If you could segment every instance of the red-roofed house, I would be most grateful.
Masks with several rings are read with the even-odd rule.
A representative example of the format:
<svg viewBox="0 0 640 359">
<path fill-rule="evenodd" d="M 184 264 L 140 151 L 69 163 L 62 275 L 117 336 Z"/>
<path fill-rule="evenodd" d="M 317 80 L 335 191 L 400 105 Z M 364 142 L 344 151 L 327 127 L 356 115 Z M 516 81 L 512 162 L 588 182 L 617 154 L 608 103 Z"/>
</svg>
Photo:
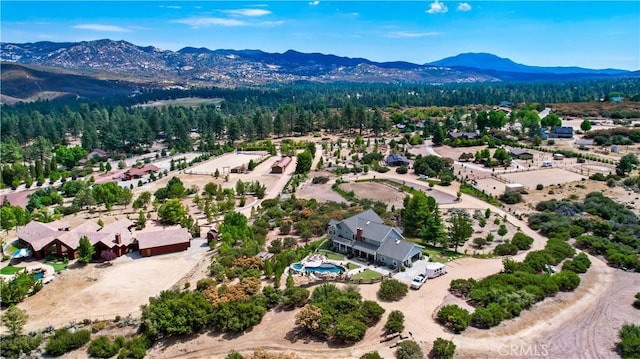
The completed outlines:
<svg viewBox="0 0 640 359">
<path fill-rule="evenodd" d="M 271 172 L 272 173 L 276 173 L 280 174 L 284 173 L 284 172 L 286 168 L 291 162 L 291 157 L 283 157 L 272 165 Z"/>
<path fill-rule="evenodd" d="M 99 258 L 102 250 L 112 250 L 118 256 L 126 254 L 133 243 L 133 235 L 129 229 L 135 224 L 127 219 L 121 219 L 102 228 L 96 222 L 88 221 L 70 231 L 67 222 L 58 221 L 49 223 L 44 223 L 33 221 L 18 230 L 17 234 L 20 243 L 29 249 L 33 256 L 37 259 L 43 259 L 52 255 L 76 259 L 78 245 L 81 237 L 86 236 L 94 247 L 96 251 L 95 257 Z"/>
<path fill-rule="evenodd" d="M 136 235 L 140 252 L 142 256 L 150 256 L 170 253 L 187 250 L 190 245 L 191 235 L 186 228 L 176 228 L 174 229 L 167 229 L 159 231 L 147 232 L 137 232 Z"/>
<path fill-rule="evenodd" d="M 123 175 L 122 179 L 125 180 L 138 179 L 152 172 L 156 173 L 160 170 L 158 167 L 152 164 L 146 164 L 141 167 L 133 167 L 126 171 Z"/>
</svg>

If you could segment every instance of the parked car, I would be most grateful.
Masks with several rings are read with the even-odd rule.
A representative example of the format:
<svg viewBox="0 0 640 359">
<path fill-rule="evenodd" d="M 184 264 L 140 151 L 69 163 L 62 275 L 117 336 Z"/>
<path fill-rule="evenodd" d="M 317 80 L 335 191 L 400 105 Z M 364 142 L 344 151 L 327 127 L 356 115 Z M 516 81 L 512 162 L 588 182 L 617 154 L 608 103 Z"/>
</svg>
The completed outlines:
<svg viewBox="0 0 640 359">
<path fill-rule="evenodd" d="M 427 279 L 425 275 L 421 274 L 415 276 L 412 281 L 410 286 L 414 289 L 420 289 L 426 280 Z"/>
</svg>

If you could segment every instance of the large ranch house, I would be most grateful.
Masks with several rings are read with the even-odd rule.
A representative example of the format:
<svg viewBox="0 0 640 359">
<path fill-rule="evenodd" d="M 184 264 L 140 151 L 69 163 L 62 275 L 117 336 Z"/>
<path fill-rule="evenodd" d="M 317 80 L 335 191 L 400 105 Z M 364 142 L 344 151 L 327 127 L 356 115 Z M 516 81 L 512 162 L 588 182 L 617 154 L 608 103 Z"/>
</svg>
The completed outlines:
<svg viewBox="0 0 640 359">
<path fill-rule="evenodd" d="M 347 253 L 371 262 L 392 267 L 407 266 L 420 259 L 423 247 L 413 243 L 406 241 L 398 229 L 384 224 L 382 220 L 372 209 L 366 211 L 341 221 L 331 220 L 328 226 L 328 234 L 334 249 L 342 253 Z"/>
<path fill-rule="evenodd" d="M 167 230 L 158 230 L 146 232 L 139 232 L 133 231 L 134 223 L 128 219 L 124 218 L 102 227 L 93 221 L 88 221 L 75 228 L 71 229 L 68 223 L 61 221 L 57 221 L 49 223 L 44 223 L 33 221 L 18 230 L 17 234 L 20 244 L 28 249 L 32 257 L 39 260 L 52 256 L 65 257 L 71 259 L 77 258 L 77 251 L 81 237 L 86 236 L 95 249 L 94 259 L 99 259 L 103 251 L 111 251 L 118 257 L 139 249 L 140 238 L 144 244 L 144 256 L 156 255 L 186 250 L 189 246 L 191 237 L 187 231 Z"/>
</svg>

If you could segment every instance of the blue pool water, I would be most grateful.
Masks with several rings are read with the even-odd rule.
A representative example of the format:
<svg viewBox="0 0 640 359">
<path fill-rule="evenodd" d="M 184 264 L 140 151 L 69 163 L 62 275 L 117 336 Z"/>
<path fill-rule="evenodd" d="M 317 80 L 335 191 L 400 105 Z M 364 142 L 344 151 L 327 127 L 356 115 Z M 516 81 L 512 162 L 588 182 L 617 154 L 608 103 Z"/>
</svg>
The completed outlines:
<svg viewBox="0 0 640 359">
<path fill-rule="evenodd" d="M 44 273 L 42 272 L 36 272 L 35 274 L 35 278 L 36 280 L 40 280 L 44 277 Z"/>
<path fill-rule="evenodd" d="M 293 269 L 299 271 L 303 271 L 319 273 L 332 273 L 339 274 L 345 272 L 345 270 L 343 267 L 330 263 L 323 263 L 317 267 L 305 267 L 300 263 L 296 263 L 292 265 Z"/>
</svg>

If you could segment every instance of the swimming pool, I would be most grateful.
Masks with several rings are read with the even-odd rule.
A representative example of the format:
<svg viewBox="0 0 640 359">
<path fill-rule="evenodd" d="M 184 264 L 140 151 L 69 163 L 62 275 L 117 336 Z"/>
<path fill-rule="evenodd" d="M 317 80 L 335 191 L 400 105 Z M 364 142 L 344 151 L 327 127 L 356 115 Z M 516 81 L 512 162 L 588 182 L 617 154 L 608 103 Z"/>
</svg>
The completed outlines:
<svg viewBox="0 0 640 359">
<path fill-rule="evenodd" d="M 345 268 L 331 263 L 323 263 L 318 266 L 308 267 L 305 266 L 301 263 L 296 263 L 292 265 L 292 268 L 298 271 L 302 271 L 320 273 L 332 273 L 339 274 L 345 272 Z"/>
</svg>

